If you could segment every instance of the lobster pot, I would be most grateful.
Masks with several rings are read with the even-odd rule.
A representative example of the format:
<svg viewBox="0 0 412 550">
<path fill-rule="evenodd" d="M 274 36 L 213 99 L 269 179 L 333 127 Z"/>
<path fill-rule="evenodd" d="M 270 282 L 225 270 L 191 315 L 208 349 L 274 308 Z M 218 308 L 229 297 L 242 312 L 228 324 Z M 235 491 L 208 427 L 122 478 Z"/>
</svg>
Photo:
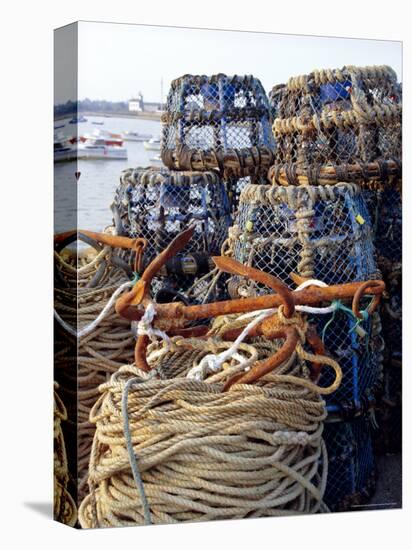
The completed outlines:
<svg viewBox="0 0 412 550">
<path fill-rule="evenodd" d="M 240 363 L 239 354 L 249 365 L 272 354 L 276 348 L 272 342 L 261 341 L 257 344 L 240 344 L 237 357 L 229 360 L 224 370 L 202 380 L 187 378 L 188 371 L 208 354 L 227 349 L 233 342 L 189 339 L 179 348 L 182 338 L 173 338 L 170 346 L 161 349 L 154 343 L 148 350 L 148 360 L 153 370 L 147 375 L 133 366 L 121 368 L 101 390 L 102 396 L 90 415 L 97 428 L 89 470 L 90 493 L 81 504 L 79 516 L 82 527 L 124 526 L 148 523 L 170 523 L 311 513 L 325 510 L 322 499 L 326 481 L 327 458 L 322 437 L 323 421 L 326 416 L 325 405 L 319 394 L 299 384 L 307 368 L 298 360 L 282 366 L 276 377 L 271 374 L 262 377 L 257 384 L 232 386 L 228 392 L 223 390 L 225 378 L 245 369 L 245 362 Z M 133 451 L 127 451 L 124 428 L 126 422 L 129 427 Z M 140 475 L 144 492 L 135 481 Z M 302 405 L 296 410 L 297 397 Z"/>
<path fill-rule="evenodd" d="M 58 388 L 58 384 L 54 383 L 54 439 L 53 443 L 54 451 L 54 510 L 53 515 L 55 520 L 68 525 L 74 526 L 77 520 L 77 512 L 75 503 L 69 491 L 69 473 L 65 442 L 62 429 L 62 422 L 67 421 L 67 412 L 63 403 L 57 393 Z"/>
<path fill-rule="evenodd" d="M 357 333 L 355 321 L 343 313 L 336 314 L 330 325 L 326 327 L 330 317 L 323 320 L 316 319 L 318 332 L 322 335 L 326 348 L 339 363 L 344 374 L 341 386 L 330 396 L 326 398 L 329 415 L 344 418 L 349 418 L 361 412 L 365 412 L 375 404 L 377 395 L 381 393 L 383 381 L 383 365 L 384 341 L 382 335 L 382 326 L 379 314 L 375 312 L 372 317 L 363 322 L 361 331 Z M 319 386 L 329 385 L 330 371 L 322 371 Z"/>
<path fill-rule="evenodd" d="M 68 443 L 71 449 L 77 449 L 77 454 L 72 462 L 73 478 L 79 479 L 78 492 L 79 500 L 83 496 L 86 485 L 87 470 L 94 431 L 94 425 L 89 422 L 89 411 L 99 396 L 98 387 L 114 372 L 122 365 L 133 362 L 135 341 L 129 321 L 117 315 L 112 304 L 101 321 L 93 328 L 82 335 L 76 337 L 76 333 L 90 326 L 103 310 L 119 287 L 129 280 L 127 274 L 113 262 L 116 253 L 109 246 L 101 247 L 95 243 L 96 249 L 92 250 L 74 251 L 68 255 L 55 251 L 55 270 L 60 272 L 59 281 L 67 281 L 67 287 L 61 286 L 55 288 L 55 339 L 56 343 L 55 358 L 55 376 L 68 407 Z M 72 289 L 72 280 L 77 280 L 79 287 Z"/>
<path fill-rule="evenodd" d="M 219 74 L 211 76 L 200 76 L 186 75 L 172 81 L 162 122 L 161 156 L 164 164 L 171 169 L 188 170 L 206 170 L 217 169 L 226 175 L 240 177 L 262 173 L 266 173 L 273 161 L 274 141 L 271 129 L 271 121 L 267 96 L 261 82 L 252 76 L 229 76 Z"/>
<path fill-rule="evenodd" d="M 383 393 L 377 407 L 377 416 L 380 429 L 376 439 L 377 449 L 382 452 L 400 452 L 402 447 L 402 203 L 401 188 L 381 190 L 377 192 L 367 192 L 371 211 L 375 217 L 375 244 L 379 266 L 386 284 L 387 296 L 383 301 L 381 311 L 384 337 L 386 349 L 383 372 L 384 382 Z"/>
<path fill-rule="evenodd" d="M 123 171 L 112 207 L 117 234 L 145 238 L 148 243 L 143 260 L 147 264 L 163 251 L 178 234 L 189 226 L 195 226 L 195 232 L 190 241 L 174 260 L 170 261 L 166 267 L 169 285 L 180 288 L 187 286 L 187 281 L 193 281 L 193 276 L 208 273 L 212 267 L 211 256 L 220 254 L 221 247 L 226 238 L 231 221 L 229 201 L 224 183 L 216 172 L 179 172 L 153 168 L 138 168 Z"/>
<path fill-rule="evenodd" d="M 388 355 L 398 361 L 402 361 L 402 198 L 400 189 L 386 189 L 377 193 L 375 201 L 376 206 L 375 243 L 378 259 L 378 263 L 387 287 L 388 296 L 383 305 L 382 312 Z"/>
<path fill-rule="evenodd" d="M 267 184 L 268 182 L 266 175 L 259 175 L 261 176 L 253 177 L 249 176 L 240 178 L 236 177 L 229 177 L 225 179 L 225 183 L 229 200 L 231 211 L 232 217 L 235 217 L 237 215 L 241 193 L 246 186 L 250 184 Z"/>
<path fill-rule="evenodd" d="M 328 458 L 328 471 L 327 482 L 324 499 L 331 511 L 357 510 L 357 506 L 364 504 L 371 497 L 375 487 L 375 463 L 372 442 L 372 434 L 373 430 L 368 416 L 361 416 L 349 422 L 325 422 L 323 435 L 327 450 Z"/>
<path fill-rule="evenodd" d="M 377 452 L 382 453 L 398 453 L 402 452 L 402 365 L 393 361 L 385 363 L 384 372 L 384 387 L 382 397 L 378 402 L 376 414 L 379 427 L 375 440 L 375 447 Z"/>
<path fill-rule="evenodd" d="M 304 277 L 319 279 L 327 284 L 338 284 L 374 278 L 378 275 L 372 240 L 372 226 L 367 207 L 359 187 L 353 184 L 342 184 L 334 186 L 309 186 L 287 187 L 268 185 L 247 185 L 241 195 L 238 215 L 232 232 L 235 240 L 233 244 L 234 258 L 243 263 L 272 274 L 291 286 L 295 285 L 290 276 L 291 272 Z M 250 292 L 257 283 L 249 282 Z"/>
<path fill-rule="evenodd" d="M 387 66 L 358 67 L 348 66 L 340 70 L 319 70 L 303 76 L 291 77 L 286 85 L 276 85 L 269 94 L 271 107 L 274 118 L 273 130 L 277 145 L 275 162 L 271 172 L 272 182 L 286 185 L 311 184 L 331 184 L 341 181 L 371 183 L 397 179 L 401 174 L 401 135 L 402 91 L 395 72 Z"/>
<path fill-rule="evenodd" d="M 378 278 L 378 272 L 374 256 L 371 222 L 365 202 L 359 187 L 353 184 L 339 184 L 335 186 L 302 186 L 290 187 L 263 185 L 249 185 L 243 190 L 236 222 L 230 233 L 232 240 L 230 247 L 234 258 L 242 263 L 272 274 L 294 289 L 295 284 L 290 276 L 292 272 L 304 277 L 318 279 L 329 285 Z M 343 311 L 337 311 L 332 320 L 330 315 L 316 316 L 319 334 L 323 332 L 327 349 L 340 363 L 344 373 L 342 385 L 336 392 L 327 398 L 329 412 L 341 413 L 358 410 L 369 401 L 381 375 L 382 349 L 381 327 L 378 320 L 367 319 L 362 325 L 363 333 L 356 329 L 354 320 Z M 258 283 L 235 276 L 227 283 L 232 297 L 261 294 L 270 291 Z"/>
</svg>

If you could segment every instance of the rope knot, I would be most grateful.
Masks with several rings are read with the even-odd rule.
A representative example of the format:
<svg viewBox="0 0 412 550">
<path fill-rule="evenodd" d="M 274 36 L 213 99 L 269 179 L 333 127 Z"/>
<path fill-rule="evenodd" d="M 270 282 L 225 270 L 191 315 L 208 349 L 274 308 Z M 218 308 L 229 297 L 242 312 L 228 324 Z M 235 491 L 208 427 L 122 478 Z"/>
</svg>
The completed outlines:
<svg viewBox="0 0 412 550">
<path fill-rule="evenodd" d="M 308 326 L 308 322 L 301 314 L 296 311 L 292 317 L 287 318 L 284 313 L 284 306 L 282 303 L 278 308 L 277 312 L 279 321 L 280 324 L 290 326 L 294 326 L 299 336 L 301 343 L 304 344 L 306 340 L 306 334 Z"/>
</svg>

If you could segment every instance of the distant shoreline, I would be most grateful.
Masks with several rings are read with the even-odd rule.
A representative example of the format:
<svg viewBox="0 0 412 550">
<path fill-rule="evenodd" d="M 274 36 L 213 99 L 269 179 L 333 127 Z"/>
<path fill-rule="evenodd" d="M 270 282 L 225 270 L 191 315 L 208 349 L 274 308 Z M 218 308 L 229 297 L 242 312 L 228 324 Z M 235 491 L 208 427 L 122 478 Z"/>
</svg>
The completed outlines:
<svg viewBox="0 0 412 550">
<path fill-rule="evenodd" d="M 89 116 L 93 117 L 110 118 L 124 118 L 133 119 L 152 120 L 160 122 L 162 113 L 150 112 L 140 112 L 133 114 L 129 112 L 120 113 L 113 112 L 109 113 L 95 112 L 81 112 L 76 115 L 79 116 Z M 67 114 L 54 117 L 54 121 L 58 121 L 66 119 L 75 116 L 74 114 Z"/>
</svg>

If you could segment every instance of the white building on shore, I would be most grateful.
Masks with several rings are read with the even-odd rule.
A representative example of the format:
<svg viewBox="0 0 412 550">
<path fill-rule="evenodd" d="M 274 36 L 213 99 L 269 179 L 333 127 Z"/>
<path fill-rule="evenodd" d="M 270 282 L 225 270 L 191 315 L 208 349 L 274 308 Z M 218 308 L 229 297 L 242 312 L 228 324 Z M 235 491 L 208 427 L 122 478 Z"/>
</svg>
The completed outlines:
<svg viewBox="0 0 412 550">
<path fill-rule="evenodd" d="M 140 112 L 144 110 L 143 96 L 142 93 L 139 93 L 136 98 L 129 99 L 128 106 L 130 112 Z"/>
</svg>

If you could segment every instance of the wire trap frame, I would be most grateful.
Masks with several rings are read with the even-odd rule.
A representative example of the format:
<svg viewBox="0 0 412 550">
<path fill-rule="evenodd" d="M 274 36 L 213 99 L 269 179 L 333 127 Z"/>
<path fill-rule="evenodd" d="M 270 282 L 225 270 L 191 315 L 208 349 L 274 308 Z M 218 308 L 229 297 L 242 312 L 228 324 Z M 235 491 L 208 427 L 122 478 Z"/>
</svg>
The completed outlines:
<svg viewBox="0 0 412 550">
<path fill-rule="evenodd" d="M 247 185 L 241 195 L 239 209 L 235 224 L 229 232 L 229 250 L 234 258 L 244 264 L 264 271 L 278 278 L 292 288 L 295 283 L 289 274 L 294 273 L 305 279 L 315 279 L 329 285 L 380 277 L 376 264 L 373 243 L 373 227 L 361 188 L 355 184 L 343 183 L 332 186 L 307 186 Z M 369 406 L 381 381 L 382 359 L 382 347 L 381 326 L 378 317 L 365 319 L 362 323 L 363 332 L 359 332 L 356 320 L 341 307 L 334 314 L 330 323 L 330 315 L 316 320 L 319 332 L 323 334 L 326 347 L 340 361 L 344 374 L 344 381 L 339 390 L 328 399 L 328 411 L 346 416 Z M 228 283 L 229 292 L 232 297 L 253 296 L 267 293 L 268 289 L 255 281 L 234 275 Z"/>
<path fill-rule="evenodd" d="M 148 264 L 182 231 L 191 225 L 195 229 L 193 238 L 185 249 L 180 251 L 180 255 L 193 254 L 195 262 L 206 262 L 207 268 L 209 256 L 219 253 L 231 223 L 230 208 L 225 186 L 217 172 L 170 171 L 164 168 L 138 168 L 123 170 L 112 207 L 114 223 L 117 234 L 135 238 L 144 238 L 148 242 L 144 254 L 144 264 Z"/>
<path fill-rule="evenodd" d="M 347 66 L 342 69 L 316 70 L 309 74 L 290 78 L 288 83 L 274 86 L 269 95 L 273 118 L 273 131 L 277 145 L 274 165 L 270 171 L 270 179 L 275 183 L 286 185 L 308 184 L 313 185 L 333 184 L 341 181 L 362 183 L 366 185 L 386 184 L 401 177 L 402 139 L 402 89 L 392 68 L 385 66 L 375 66 L 363 67 Z"/>
<path fill-rule="evenodd" d="M 271 129 L 271 120 L 268 101 L 265 91 L 260 81 L 251 75 L 242 76 L 210 75 L 185 75 L 172 81 L 167 100 L 166 109 L 162 116 L 161 157 L 165 165 L 171 169 L 188 170 L 205 170 L 216 169 L 227 177 L 232 176 L 241 177 L 266 173 L 273 161 L 275 144 Z"/>
<path fill-rule="evenodd" d="M 323 435 L 328 453 L 328 475 L 324 499 L 331 511 L 359 510 L 361 505 L 366 503 L 372 495 L 375 488 L 375 461 L 372 442 L 373 428 L 369 415 L 364 415 L 347 422 L 325 422 Z"/>
</svg>

